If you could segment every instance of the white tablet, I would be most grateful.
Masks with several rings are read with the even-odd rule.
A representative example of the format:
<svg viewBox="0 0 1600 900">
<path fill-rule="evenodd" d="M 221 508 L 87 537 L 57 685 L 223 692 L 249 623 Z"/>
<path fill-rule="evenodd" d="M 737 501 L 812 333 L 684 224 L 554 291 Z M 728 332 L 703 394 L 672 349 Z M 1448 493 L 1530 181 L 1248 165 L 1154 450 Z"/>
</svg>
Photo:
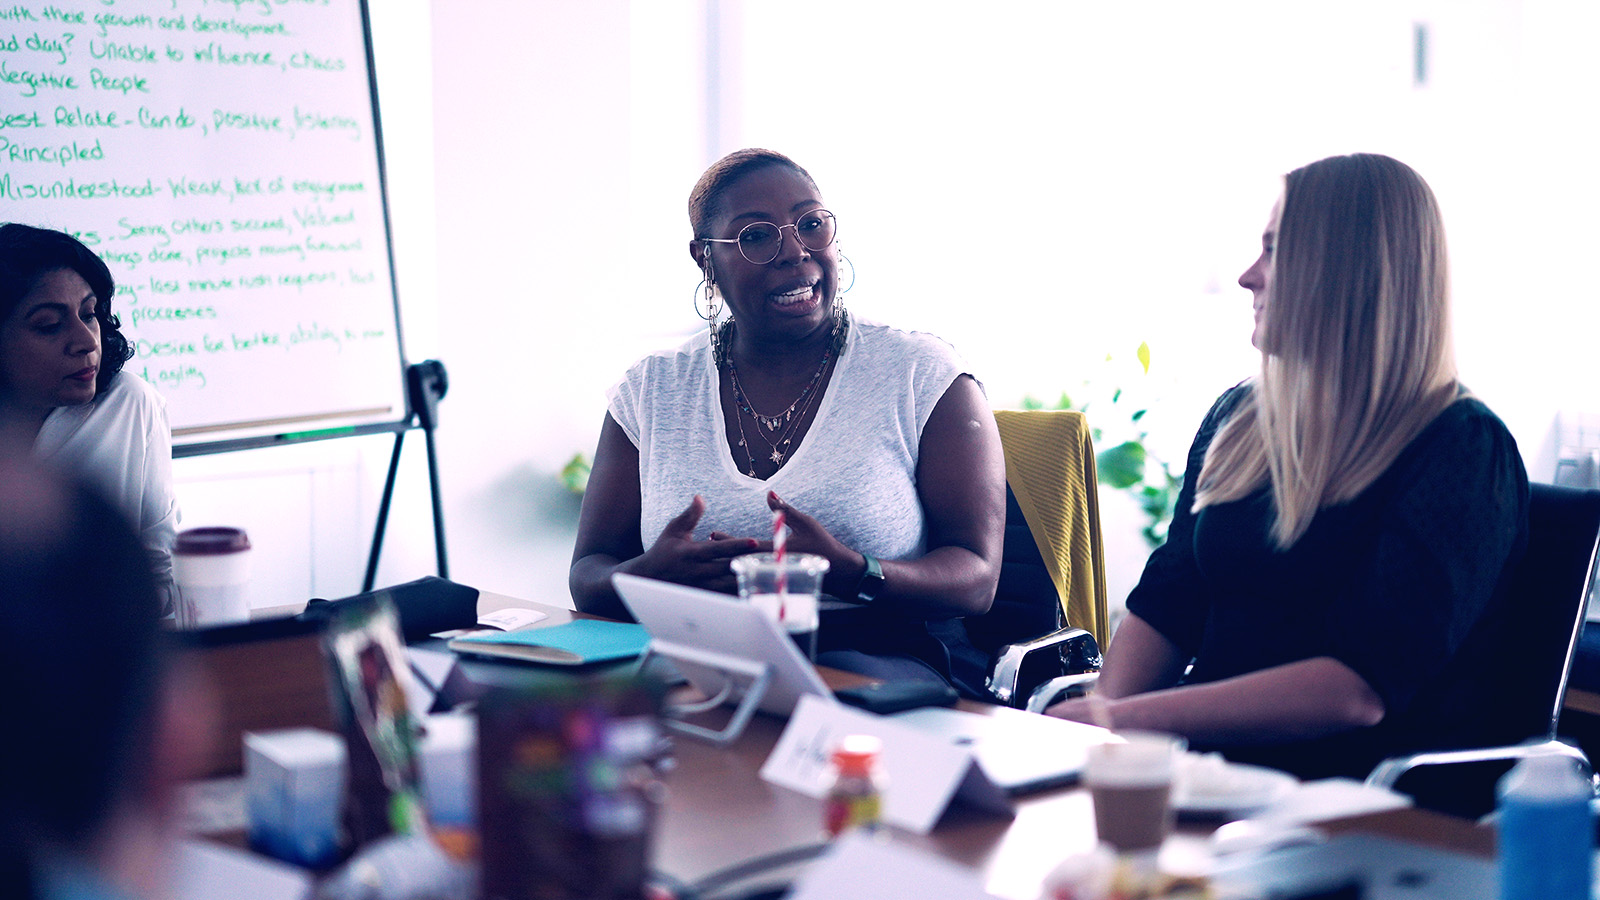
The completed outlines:
<svg viewBox="0 0 1600 900">
<path fill-rule="evenodd" d="M 676 668 L 698 690 L 711 698 L 730 688 L 728 676 L 713 666 L 696 664 L 670 651 L 674 646 L 706 651 L 751 662 L 764 663 L 771 667 L 771 681 L 758 707 L 763 711 L 784 716 L 791 714 L 801 695 L 813 694 L 832 699 L 832 692 L 783 628 L 755 607 L 729 595 L 619 573 L 611 579 L 619 595 L 637 621 L 649 631 L 654 645 L 665 645 Z M 726 699 L 736 701 L 743 689 L 735 683 Z"/>
</svg>

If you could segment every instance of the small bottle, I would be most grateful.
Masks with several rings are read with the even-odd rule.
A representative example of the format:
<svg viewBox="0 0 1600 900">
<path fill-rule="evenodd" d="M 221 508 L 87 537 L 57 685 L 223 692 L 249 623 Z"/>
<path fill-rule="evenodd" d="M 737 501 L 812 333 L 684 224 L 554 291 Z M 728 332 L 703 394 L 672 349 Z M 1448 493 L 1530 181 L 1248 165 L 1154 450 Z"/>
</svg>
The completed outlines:
<svg viewBox="0 0 1600 900">
<path fill-rule="evenodd" d="M 869 735 L 848 735 L 841 740 L 832 754 L 832 782 L 826 795 L 824 806 L 824 827 L 830 838 L 849 830 L 859 828 L 866 831 L 876 830 L 880 821 L 884 778 L 878 765 L 883 743 L 879 738 Z"/>
<path fill-rule="evenodd" d="M 1594 830 L 1590 782 L 1580 774 L 1574 761 L 1563 756 L 1542 756 L 1523 759 L 1499 783 L 1498 843 L 1500 900 L 1589 900 L 1592 877 Z"/>
</svg>

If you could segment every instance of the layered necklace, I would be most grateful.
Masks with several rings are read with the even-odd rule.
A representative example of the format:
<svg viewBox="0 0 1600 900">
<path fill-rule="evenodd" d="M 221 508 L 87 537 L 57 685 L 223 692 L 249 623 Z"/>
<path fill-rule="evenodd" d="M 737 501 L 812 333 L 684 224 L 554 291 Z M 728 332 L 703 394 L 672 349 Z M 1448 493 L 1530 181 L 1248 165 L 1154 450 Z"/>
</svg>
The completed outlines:
<svg viewBox="0 0 1600 900">
<path fill-rule="evenodd" d="M 828 368 L 842 347 L 847 326 L 844 316 L 836 318 L 832 339 L 817 368 L 796 399 L 780 412 L 768 415 L 755 410 L 745 390 L 730 352 L 723 350 L 719 363 L 729 371 L 736 411 L 735 420 L 739 435 L 738 445 L 744 450 L 747 462 L 746 475 L 756 477 L 754 454 L 745 426 L 746 415 L 755 422 L 754 432 L 770 449 L 768 457 L 779 469 L 785 464 L 800 426 L 813 406 Z M 722 348 L 728 347 L 732 324 L 731 320 L 723 325 L 718 336 Z"/>
</svg>

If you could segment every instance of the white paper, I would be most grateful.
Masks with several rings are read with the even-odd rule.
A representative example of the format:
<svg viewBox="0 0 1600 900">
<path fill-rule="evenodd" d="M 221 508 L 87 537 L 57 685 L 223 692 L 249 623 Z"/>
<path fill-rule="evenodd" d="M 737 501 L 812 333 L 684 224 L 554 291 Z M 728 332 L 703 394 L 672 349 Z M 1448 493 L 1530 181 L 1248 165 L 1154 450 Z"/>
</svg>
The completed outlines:
<svg viewBox="0 0 1600 900">
<path fill-rule="evenodd" d="M 243 897 L 259 900 L 302 900 L 309 895 L 312 885 L 310 874 L 304 870 L 238 849 L 203 841 L 186 840 L 178 843 L 173 896 L 178 900 L 232 900 Z"/>
<path fill-rule="evenodd" d="M 446 640 L 469 635 L 491 632 L 502 632 L 515 630 L 526 627 L 548 618 L 548 613 L 524 607 L 508 607 L 480 615 L 475 627 L 454 629 L 431 634 L 432 637 Z"/>
<path fill-rule="evenodd" d="M 969 749 L 887 718 L 848 707 L 811 695 L 802 696 L 789 723 L 760 772 L 763 780 L 819 799 L 826 793 L 830 751 L 845 734 L 871 734 L 883 741 L 884 749 L 880 761 L 888 786 L 883 798 L 883 820 L 888 823 L 919 833 L 928 833 L 960 790 L 963 798 L 993 812 L 1010 812 L 1009 801 L 976 766 Z"/>
<path fill-rule="evenodd" d="M 184 832 L 191 834 L 210 834 L 245 830 L 249 823 L 245 799 L 245 782 L 243 776 L 226 777 L 187 782 L 179 787 L 179 802 Z"/>
<path fill-rule="evenodd" d="M 834 900 L 851 897 L 872 898 L 876 900 L 994 900 L 994 896 L 984 891 L 978 873 L 924 851 L 860 834 L 852 834 L 841 838 L 827 854 L 808 868 L 796 882 L 787 900 Z"/>
<path fill-rule="evenodd" d="M 1331 778 L 1303 783 L 1286 796 L 1262 809 L 1250 818 L 1285 823 L 1310 823 L 1407 807 L 1411 805 L 1411 799 L 1404 795 L 1381 787 L 1368 786 L 1354 780 L 1342 778 Z"/>
<path fill-rule="evenodd" d="M 1005 789 L 1030 790 L 1041 786 L 1067 783 L 1076 778 L 1086 764 L 1090 746 L 1117 739 L 1104 728 L 1000 706 L 978 713 L 945 707 L 924 707 L 890 715 L 893 720 L 967 747 L 990 780 Z"/>
<path fill-rule="evenodd" d="M 526 627 L 548 618 L 548 613 L 524 607 L 509 607 L 481 615 L 478 620 L 479 626 L 509 631 Z"/>
<path fill-rule="evenodd" d="M 1374 834 L 1351 833 L 1332 837 L 1326 844 L 1282 849 L 1268 854 L 1247 856 L 1221 864 L 1211 875 L 1211 885 L 1221 896 L 1278 897 L 1315 896 L 1314 892 L 1353 878 L 1366 887 L 1362 895 L 1375 900 L 1494 900 L 1496 896 L 1496 861 Z"/>
</svg>

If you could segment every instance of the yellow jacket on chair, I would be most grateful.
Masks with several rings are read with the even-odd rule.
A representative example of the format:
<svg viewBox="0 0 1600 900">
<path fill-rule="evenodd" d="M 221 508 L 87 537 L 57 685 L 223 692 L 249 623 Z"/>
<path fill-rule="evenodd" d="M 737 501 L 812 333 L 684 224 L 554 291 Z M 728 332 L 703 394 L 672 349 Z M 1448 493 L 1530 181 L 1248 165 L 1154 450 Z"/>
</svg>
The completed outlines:
<svg viewBox="0 0 1600 900">
<path fill-rule="evenodd" d="M 1002 442 L 1008 483 L 1016 498 L 1060 596 L 1067 624 L 1090 632 L 1103 647 L 1109 642 L 1109 627 L 1094 448 L 1084 413 L 1064 410 L 996 410 L 995 415 Z"/>
</svg>

